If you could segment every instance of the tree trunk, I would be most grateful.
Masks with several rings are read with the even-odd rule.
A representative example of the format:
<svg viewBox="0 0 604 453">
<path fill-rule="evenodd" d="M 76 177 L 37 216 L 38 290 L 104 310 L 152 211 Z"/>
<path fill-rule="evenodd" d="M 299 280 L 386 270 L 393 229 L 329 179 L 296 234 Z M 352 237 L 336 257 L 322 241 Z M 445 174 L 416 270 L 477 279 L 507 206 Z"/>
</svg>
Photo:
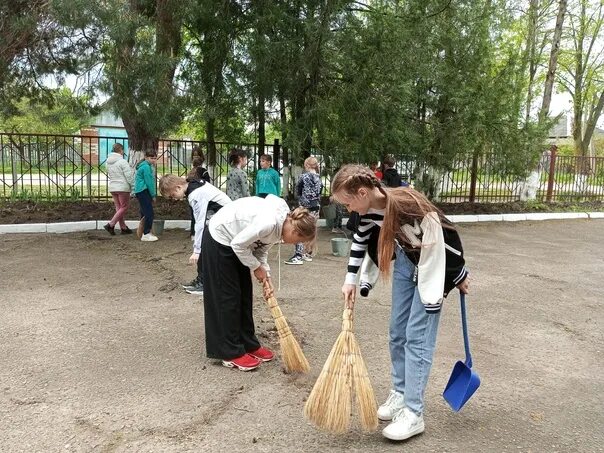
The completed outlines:
<svg viewBox="0 0 604 453">
<path fill-rule="evenodd" d="M 133 120 L 131 115 L 123 115 L 123 122 L 128 135 L 128 163 L 134 168 L 139 162 L 145 158 L 145 152 L 149 150 L 153 150 L 157 152 L 159 143 L 159 137 L 155 136 L 147 131 L 139 121 Z"/>
<path fill-rule="evenodd" d="M 214 171 L 216 164 L 216 158 L 217 156 L 215 138 L 215 118 L 211 117 L 206 119 L 206 138 L 208 146 L 208 149 L 206 157 L 207 167 L 208 172 L 217 187 L 221 184 L 215 180 L 214 175 Z"/>
<path fill-rule="evenodd" d="M 526 48 L 525 53 L 526 53 L 523 70 L 526 70 L 526 66 L 528 66 L 529 75 L 525 113 L 525 124 L 529 122 L 530 111 L 533 98 L 533 87 L 537 66 L 537 62 L 535 57 L 536 51 L 536 42 L 538 15 L 538 8 L 539 0 L 530 0 L 528 15 L 528 24 Z"/>
<path fill-rule="evenodd" d="M 563 24 L 567 6 L 567 0 L 560 0 L 558 13 L 553 37 L 549 63 L 545 84 L 542 104 L 539 115 L 539 123 L 543 122 L 547 117 L 549 113 L 554 82 L 555 74 L 557 66 L 557 61 L 562 33 Z"/>
<path fill-rule="evenodd" d="M 258 156 L 265 154 L 266 137 L 265 126 L 266 121 L 265 106 L 265 99 L 263 94 L 260 94 L 258 98 L 257 110 L 258 130 Z"/>
<path fill-rule="evenodd" d="M 588 149 L 591 142 L 594 131 L 595 131 L 596 123 L 600 116 L 604 108 L 604 90 L 600 95 L 597 103 L 590 112 L 587 122 L 585 126 L 585 131 L 583 134 L 583 148 Z M 589 155 L 585 151 L 582 155 Z"/>
<path fill-rule="evenodd" d="M 282 92 L 279 95 L 280 122 L 281 124 L 282 144 L 283 143 L 282 149 L 283 169 L 282 167 L 283 179 L 283 195 L 286 200 L 289 196 L 290 192 L 290 168 L 289 149 L 285 145 L 287 137 L 287 118 L 285 98 Z"/>
</svg>

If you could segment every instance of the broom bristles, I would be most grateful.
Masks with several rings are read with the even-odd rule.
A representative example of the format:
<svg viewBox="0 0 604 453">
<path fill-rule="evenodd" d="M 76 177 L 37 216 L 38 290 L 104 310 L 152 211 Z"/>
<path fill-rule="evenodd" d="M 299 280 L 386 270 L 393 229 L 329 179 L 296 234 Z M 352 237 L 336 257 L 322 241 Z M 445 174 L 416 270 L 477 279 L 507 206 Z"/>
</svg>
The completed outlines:
<svg viewBox="0 0 604 453">
<path fill-rule="evenodd" d="M 307 400 L 304 409 L 304 416 L 318 427 L 326 431 L 339 434 L 348 431 L 350 427 L 352 408 L 352 400 L 355 399 L 360 422 L 362 429 L 368 431 L 376 430 L 378 424 L 377 413 L 377 405 L 365 363 L 361 355 L 360 349 L 352 330 L 352 310 L 346 309 L 343 316 L 343 330 L 339 335 Z"/>
<path fill-rule="evenodd" d="M 281 310 L 275 297 L 271 296 L 266 300 L 277 329 L 284 367 L 287 372 L 308 372 L 310 368 L 309 364 L 298 342 L 293 335 L 289 326 Z"/>
</svg>

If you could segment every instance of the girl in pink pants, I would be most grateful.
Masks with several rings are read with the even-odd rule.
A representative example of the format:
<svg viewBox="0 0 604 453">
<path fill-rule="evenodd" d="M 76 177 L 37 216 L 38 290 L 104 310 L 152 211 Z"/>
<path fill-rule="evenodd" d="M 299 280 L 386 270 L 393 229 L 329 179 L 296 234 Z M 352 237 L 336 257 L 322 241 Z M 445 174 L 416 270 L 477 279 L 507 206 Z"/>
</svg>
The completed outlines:
<svg viewBox="0 0 604 453">
<path fill-rule="evenodd" d="M 129 207 L 130 195 L 132 188 L 134 174 L 133 170 L 124 158 L 124 147 L 120 144 L 116 142 L 113 146 L 113 151 L 108 157 L 106 162 L 109 181 L 109 190 L 112 195 L 114 201 L 116 212 L 112 219 L 103 228 L 112 235 L 115 235 L 115 225 L 119 223 L 122 234 L 131 234 L 132 232 L 127 226 L 124 219 Z"/>
</svg>

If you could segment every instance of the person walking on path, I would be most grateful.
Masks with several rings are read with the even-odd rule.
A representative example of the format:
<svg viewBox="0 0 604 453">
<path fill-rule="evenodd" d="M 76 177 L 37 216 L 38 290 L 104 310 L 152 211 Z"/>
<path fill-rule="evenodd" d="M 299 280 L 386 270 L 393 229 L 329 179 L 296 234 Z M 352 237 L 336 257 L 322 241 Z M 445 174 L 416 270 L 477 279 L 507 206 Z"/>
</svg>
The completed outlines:
<svg viewBox="0 0 604 453">
<path fill-rule="evenodd" d="M 119 223 L 120 229 L 122 234 L 131 234 L 132 230 L 126 225 L 125 216 L 128 210 L 130 201 L 130 196 L 134 179 L 134 172 L 129 164 L 124 158 L 124 150 L 123 145 L 119 143 L 115 143 L 110 154 L 107 159 L 106 164 L 108 178 L 109 180 L 108 189 L 112 196 L 115 207 L 115 213 L 111 220 L 103 228 L 110 234 L 115 236 L 115 225 Z"/>
<path fill-rule="evenodd" d="M 353 238 L 347 272 L 342 291 L 347 306 L 351 308 L 355 302 L 357 274 L 367 248 L 367 241 L 373 231 L 379 231 L 378 252 L 379 267 L 382 274 L 388 276 L 395 256 L 392 278 L 392 300 L 389 339 L 393 388 L 385 403 L 378 408 L 378 419 L 391 422 L 381 433 L 390 440 L 404 440 L 424 431 L 424 394 L 430 371 L 434 352 L 441 309 L 445 297 L 456 287 L 463 293 L 468 293 L 469 281 L 460 238 L 453 224 L 422 194 L 408 187 L 385 189 L 370 169 L 360 165 L 345 165 L 335 176 L 332 182 L 333 196 L 349 210 L 360 213 L 359 227 Z"/>
<path fill-rule="evenodd" d="M 230 152 L 228 160 L 231 168 L 227 176 L 226 191 L 227 196 L 233 201 L 240 198 L 250 196 L 248 181 L 246 172 L 242 169 L 247 165 L 248 155 L 246 151 L 242 149 L 235 148 Z"/>
<path fill-rule="evenodd" d="M 261 362 L 268 362 L 274 357 L 271 351 L 261 346 L 255 334 L 253 314 L 253 294 L 251 274 L 261 283 L 267 282 L 264 295 L 268 297 L 272 292 L 268 260 L 268 250 L 276 243 L 294 243 L 312 238 L 316 233 L 316 219 L 305 208 L 298 208 L 291 212 L 284 199 L 269 194 L 266 198 L 252 197 L 239 199 L 227 204 L 211 218 L 203 235 L 201 251 L 203 265 L 205 334 L 207 357 L 221 360 L 224 366 L 246 371 L 257 368 Z"/>
<path fill-rule="evenodd" d="M 153 242 L 159 239 L 152 233 L 152 229 L 154 217 L 154 213 L 153 204 L 156 198 L 156 180 L 154 166 L 157 161 L 157 153 L 153 150 L 147 150 L 145 153 L 145 159 L 138 163 L 136 167 L 136 173 L 134 187 L 134 192 L 139 202 L 141 217 L 141 221 L 143 224 L 143 231 L 140 239 L 144 242 Z"/>
<path fill-rule="evenodd" d="M 323 186 L 318 172 L 319 168 L 318 162 L 315 157 L 309 157 L 304 162 L 305 173 L 301 175 L 297 185 L 297 193 L 299 197 L 299 205 L 305 208 L 317 219 L 319 218 L 320 204 L 320 199 Z M 294 255 L 289 259 L 285 261 L 285 264 L 294 265 L 299 265 L 304 264 L 304 261 L 310 262 L 313 260 L 312 256 L 315 251 L 316 245 L 316 235 L 311 240 L 305 243 L 296 243 Z"/>
<path fill-rule="evenodd" d="M 269 193 L 279 197 L 281 196 L 281 178 L 279 174 L 275 169 L 271 167 L 272 161 L 272 156 L 265 154 L 260 157 L 260 168 L 257 173 L 256 180 L 256 195 L 260 197 L 265 198 Z"/>
</svg>

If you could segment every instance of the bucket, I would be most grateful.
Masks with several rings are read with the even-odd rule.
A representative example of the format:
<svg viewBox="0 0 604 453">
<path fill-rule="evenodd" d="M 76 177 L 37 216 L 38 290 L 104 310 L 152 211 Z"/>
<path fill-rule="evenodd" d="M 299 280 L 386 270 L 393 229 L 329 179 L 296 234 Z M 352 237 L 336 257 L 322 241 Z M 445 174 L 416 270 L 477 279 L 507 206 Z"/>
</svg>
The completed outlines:
<svg viewBox="0 0 604 453">
<path fill-rule="evenodd" d="M 163 220 L 153 220 L 152 232 L 157 236 L 158 236 L 162 234 L 164 230 L 165 221 Z"/>
<path fill-rule="evenodd" d="M 480 386 L 480 378 L 477 373 L 472 370 L 472 360 L 470 352 L 466 317 L 465 302 L 465 296 L 462 292 L 460 299 L 463 334 L 466 357 L 465 363 L 459 360 L 455 365 L 445 389 L 443 393 L 443 397 L 455 412 L 459 411 Z"/>
<path fill-rule="evenodd" d="M 349 239 L 345 238 L 331 238 L 332 251 L 333 255 L 343 257 L 349 256 L 348 255 L 350 244 Z"/>
</svg>

